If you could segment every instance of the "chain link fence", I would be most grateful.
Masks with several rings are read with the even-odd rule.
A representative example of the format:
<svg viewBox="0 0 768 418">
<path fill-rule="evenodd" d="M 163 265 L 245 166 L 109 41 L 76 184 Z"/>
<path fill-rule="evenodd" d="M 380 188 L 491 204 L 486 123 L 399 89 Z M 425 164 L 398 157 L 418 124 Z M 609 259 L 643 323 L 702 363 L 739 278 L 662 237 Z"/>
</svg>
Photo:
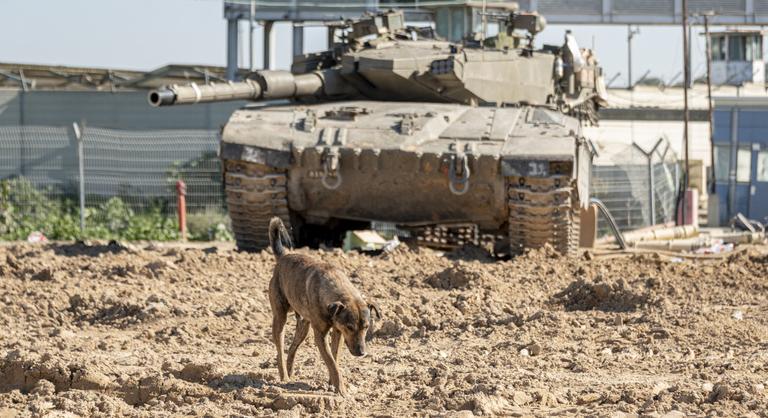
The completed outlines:
<svg viewBox="0 0 768 418">
<path fill-rule="evenodd" d="M 77 236 L 98 238 L 115 236 L 120 238 L 147 239 L 175 238 L 177 201 L 176 181 L 180 179 L 186 183 L 189 230 L 201 231 L 199 238 L 228 239 L 231 235 L 228 225 L 218 150 L 219 132 L 212 130 L 118 130 L 74 125 L 60 127 L 38 126 L 0 126 L 0 180 L 15 182 L 10 189 L 2 191 L 0 202 L 0 236 L 17 240 L 36 228 L 48 228 L 42 232 L 55 238 Z M 673 221 L 680 174 L 676 157 L 667 139 L 661 138 L 648 151 L 637 144 L 616 146 L 596 159 L 592 179 L 592 194 L 605 203 L 623 230 L 630 230 Z M 151 221 L 144 222 L 139 230 L 126 233 L 128 223 L 143 219 L 143 215 L 151 215 Z M 85 228 L 81 231 L 79 202 L 81 195 L 86 209 L 83 213 Z M 62 226 L 52 211 L 72 215 Z M 8 237 L 11 228 L 19 229 L 18 235 Z M 601 218 L 599 231 L 608 231 Z"/>
<path fill-rule="evenodd" d="M 61 211 L 79 214 L 79 200 L 84 199 L 85 236 L 111 235 L 105 231 L 117 230 L 128 218 L 151 214 L 155 220 L 146 227 L 173 230 L 176 224 L 177 197 L 176 182 L 182 179 L 186 184 L 186 203 L 189 214 L 190 231 L 206 218 L 211 222 L 227 224 L 220 164 L 217 154 L 219 139 L 217 130 L 159 130 L 131 131 L 74 125 L 64 127 L 30 126 L 0 126 L 0 179 L 11 185 L 4 193 L 5 208 L 1 208 L 4 222 L 9 228 L 23 218 L 30 223 L 42 216 L 46 205 L 55 205 Z"/>
<path fill-rule="evenodd" d="M 592 194 L 606 205 L 622 230 L 631 230 L 674 221 L 680 174 L 677 157 L 667 138 L 660 138 L 649 151 L 636 143 L 618 145 L 596 159 L 592 174 Z M 598 225 L 600 234 L 608 232 L 608 224 L 601 218 Z"/>
</svg>

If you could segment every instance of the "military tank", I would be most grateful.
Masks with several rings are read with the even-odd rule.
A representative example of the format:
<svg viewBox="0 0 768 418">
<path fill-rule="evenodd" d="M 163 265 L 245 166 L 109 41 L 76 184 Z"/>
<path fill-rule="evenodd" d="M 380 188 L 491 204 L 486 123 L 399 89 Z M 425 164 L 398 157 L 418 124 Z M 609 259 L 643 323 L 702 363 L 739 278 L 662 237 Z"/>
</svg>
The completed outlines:
<svg viewBox="0 0 768 418">
<path fill-rule="evenodd" d="M 268 247 L 267 220 L 276 215 L 292 228 L 294 239 L 300 244 L 338 239 L 344 230 L 367 226 L 372 221 L 388 222 L 409 231 L 424 244 L 448 247 L 476 242 L 486 236 L 504 243 L 512 255 L 548 244 L 564 254 L 578 249 L 580 210 L 588 205 L 593 147 L 581 132 L 581 124 L 597 122 L 597 109 L 605 103 L 602 72 L 592 51 L 579 48 L 569 32 L 563 45 L 534 49 L 534 36 L 546 26 L 544 18 L 534 13 L 523 13 L 508 5 L 483 10 L 500 28 L 497 37 L 469 37 L 460 43 L 437 39 L 430 29 L 407 27 L 401 10 L 375 14 L 347 24 L 344 41 L 328 51 L 296 57 L 291 71 L 255 71 L 239 82 L 202 85 L 172 85 L 149 93 L 149 103 L 158 106 L 247 99 L 258 102 L 235 111 L 223 129 L 220 148 L 227 203 L 238 247 L 244 250 L 260 250 Z"/>
</svg>

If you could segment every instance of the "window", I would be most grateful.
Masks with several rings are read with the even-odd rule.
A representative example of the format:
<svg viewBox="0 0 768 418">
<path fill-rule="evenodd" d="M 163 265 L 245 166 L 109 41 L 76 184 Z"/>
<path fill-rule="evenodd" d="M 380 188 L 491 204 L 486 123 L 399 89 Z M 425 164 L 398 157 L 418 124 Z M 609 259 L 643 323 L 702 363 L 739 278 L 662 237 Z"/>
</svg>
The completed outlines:
<svg viewBox="0 0 768 418">
<path fill-rule="evenodd" d="M 746 48 L 746 61 L 762 60 L 762 36 L 751 36 L 746 39 L 747 43 Z"/>
<path fill-rule="evenodd" d="M 745 38 L 741 36 L 735 36 L 733 35 L 728 37 L 728 61 L 745 61 Z"/>
<path fill-rule="evenodd" d="M 721 182 L 728 182 L 729 175 L 730 157 L 730 145 L 723 145 L 721 146 L 715 146 L 715 171 L 716 181 Z"/>
<path fill-rule="evenodd" d="M 711 47 L 712 59 L 715 61 L 725 61 L 726 57 L 725 38 L 721 36 L 713 36 L 711 39 Z"/>
<path fill-rule="evenodd" d="M 757 170 L 756 177 L 757 181 L 762 182 L 768 182 L 768 151 L 759 151 L 757 157 Z"/>
<path fill-rule="evenodd" d="M 752 151 L 748 148 L 739 148 L 737 152 L 737 182 L 742 182 L 749 183 L 751 175 L 751 157 Z"/>
</svg>

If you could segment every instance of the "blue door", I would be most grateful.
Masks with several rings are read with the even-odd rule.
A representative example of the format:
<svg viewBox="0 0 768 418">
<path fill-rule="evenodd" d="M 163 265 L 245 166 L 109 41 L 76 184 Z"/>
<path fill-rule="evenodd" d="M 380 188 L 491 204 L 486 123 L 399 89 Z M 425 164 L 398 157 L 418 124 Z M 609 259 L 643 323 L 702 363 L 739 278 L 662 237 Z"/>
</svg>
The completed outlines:
<svg viewBox="0 0 768 418">
<path fill-rule="evenodd" d="M 752 146 L 752 174 L 749 201 L 750 202 L 749 213 L 749 218 L 765 222 L 768 217 L 768 147 L 755 142 Z"/>
</svg>

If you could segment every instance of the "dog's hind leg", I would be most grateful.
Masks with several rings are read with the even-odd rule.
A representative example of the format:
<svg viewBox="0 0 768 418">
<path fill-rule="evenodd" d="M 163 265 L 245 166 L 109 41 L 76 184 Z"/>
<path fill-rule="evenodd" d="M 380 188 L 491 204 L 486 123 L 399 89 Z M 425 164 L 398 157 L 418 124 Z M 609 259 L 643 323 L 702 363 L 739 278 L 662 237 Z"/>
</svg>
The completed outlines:
<svg viewBox="0 0 768 418">
<path fill-rule="evenodd" d="M 340 346 L 341 334 L 338 330 L 334 329 L 331 332 L 331 352 L 338 366 L 339 357 L 340 353 Z"/>
<path fill-rule="evenodd" d="M 283 347 L 284 345 L 284 327 L 286 323 L 289 305 L 279 288 L 277 278 L 276 272 L 270 284 L 270 302 L 273 316 L 272 327 L 272 333 L 273 341 L 276 347 L 277 353 L 277 362 L 281 381 L 285 381 L 287 378 L 286 366 Z"/>
<path fill-rule="evenodd" d="M 320 352 L 322 358 L 328 368 L 331 382 L 333 386 L 335 386 L 337 393 L 343 396 L 346 393 L 338 367 L 333 357 L 330 352 L 330 348 L 327 340 L 326 339 L 327 331 L 321 331 L 317 328 L 314 328 L 314 336 L 315 342 Z"/>
<path fill-rule="evenodd" d="M 307 337 L 310 326 L 309 321 L 302 318 L 297 314 L 296 316 L 297 322 L 293 340 L 289 349 L 287 357 L 287 373 L 289 377 L 293 374 L 295 355 L 298 348 Z"/>
</svg>

